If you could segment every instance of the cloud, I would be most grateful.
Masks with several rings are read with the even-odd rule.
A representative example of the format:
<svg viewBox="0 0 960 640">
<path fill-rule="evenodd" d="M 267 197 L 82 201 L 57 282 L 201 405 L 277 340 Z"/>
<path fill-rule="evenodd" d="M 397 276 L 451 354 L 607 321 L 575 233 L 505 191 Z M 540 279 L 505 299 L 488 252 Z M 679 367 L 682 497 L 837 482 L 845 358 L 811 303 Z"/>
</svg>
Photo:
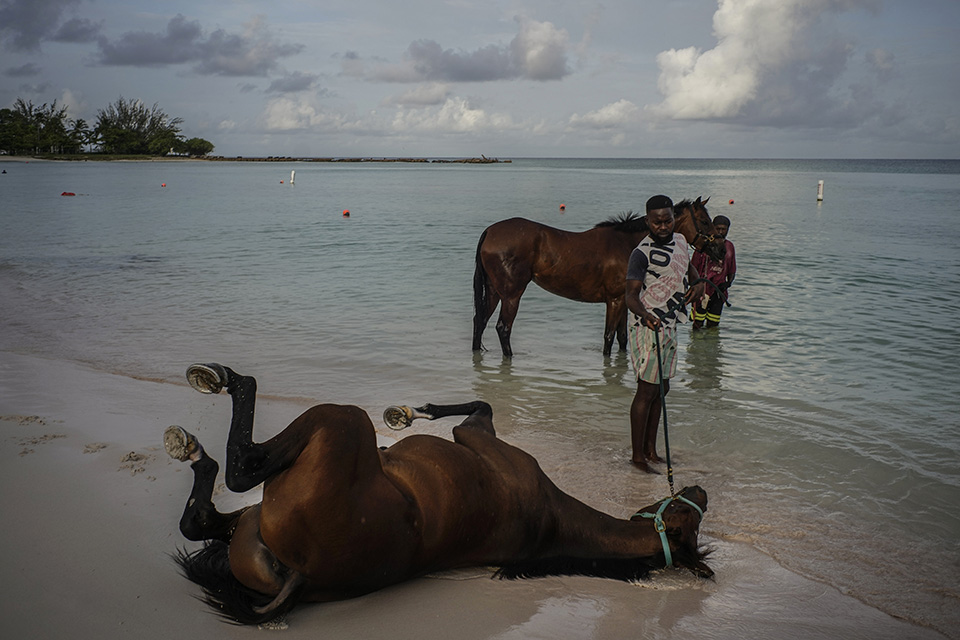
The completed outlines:
<svg viewBox="0 0 960 640">
<path fill-rule="evenodd" d="M 84 43 L 97 41 L 101 28 L 102 30 L 103 22 L 93 22 L 89 20 L 76 18 L 72 18 L 61 25 L 57 31 L 49 38 L 54 41 L 66 43 Z"/>
<path fill-rule="evenodd" d="M 51 89 L 52 83 L 46 82 L 34 85 L 30 84 L 22 84 L 18 86 L 18 91 L 24 94 L 32 95 L 45 96 Z"/>
<path fill-rule="evenodd" d="M 828 15 L 875 6 L 873 0 L 720 0 L 712 22 L 717 45 L 706 52 L 692 47 L 661 52 L 657 57 L 660 72 L 658 87 L 665 100 L 649 109 L 656 115 L 679 120 L 713 120 L 777 126 L 848 124 L 855 117 L 878 115 L 884 106 L 874 100 L 870 114 L 852 102 L 856 94 L 863 95 L 863 86 L 841 86 L 841 79 L 847 70 L 855 47 L 829 26 Z"/>
<path fill-rule="evenodd" d="M 392 127 L 395 132 L 406 133 L 414 132 L 423 133 L 459 133 L 498 132 L 517 128 L 508 115 L 504 114 L 489 113 L 482 109 L 472 107 L 466 99 L 451 97 L 446 100 L 443 105 L 437 108 L 400 111 L 393 120 Z"/>
<path fill-rule="evenodd" d="M 609 104 L 597 110 L 582 115 L 574 114 L 569 118 L 569 127 L 579 129 L 608 129 L 617 128 L 638 122 L 641 112 L 640 108 L 628 100 L 622 99 L 614 103 Z"/>
<path fill-rule="evenodd" d="M 406 106 L 423 107 L 443 104 L 446 100 L 449 94 L 449 89 L 446 84 L 438 83 L 426 83 L 418 86 L 405 92 L 401 95 L 389 97 L 383 101 L 383 105 Z"/>
<path fill-rule="evenodd" d="M 558 80 L 569 74 L 566 56 L 569 39 L 568 32 L 564 29 L 557 29 L 552 23 L 527 20 L 519 20 L 521 27 L 520 32 L 509 45 L 513 58 L 523 77 L 535 80 Z"/>
<path fill-rule="evenodd" d="M 201 44 L 202 57 L 196 68 L 197 73 L 233 76 L 265 76 L 269 72 L 277 68 L 279 59 L 299 54 L 305 47 L 300 44 L 284 44 L 276 42 L 269 31 L 263 18 L 258 17 L 246 25 L 247 29 L 243 36 L 231 35 L 221 30 L 213 32 L 206 43 Z"/>
<path fill-rule="evenodd" d="M 32 63 L 27 63 L 18 67 L 11 67 L 6 69 L 2 74 L 8 77 L 30 77 L 38 75 L 42 72 L 41 68 Z"/>
<path fill-rule="evenodd" d="M 198 21 L 188 21 L 183 15 L 179 14 L 168 22 L 165 32 L 159 34 L 142 31 L 134 31 L 123 34 L 114 44 L 103 38 L 99 41 L 100 53 L 99 63 L 109 66 L 138 66 L 155 67 L 187 63 L 199 57 L 199 43 L 202 31 Z"/>
<path fill-rule="evenodd" d="M 128 32 L 113 43 L 102 37 L 99 41 L 101 65 L 113 66 L 159 67 L 183 64 L 193 64 L 193 70 L 200 75 L 243 76 L 264 76 L 277 69 L 281 58 L 295 55 L 303 49 L 303 45 L 277 43 L 270 32 L 263 17 L 258 17 L 247 24 L 243 35 L 231 34 L 219 28 L 204 38 L 199 21 L 189 21 L 183 15 L 179 14 L 170 20 L 164 32 L 156 33 L 141 31 Z"/>
<path fill-rule="evenodd" d="M 410 43 L 401 63 L 379 65 L 370 73 L 358 62 L 356 55 L 344 63 L 344 71 L 378 81 L 407 83 L 428 81 L 439 82 L 485 82 L 520 78 L 540 81 L 559 80 L 570 73 L 567 60 L 567 51 L 569 47 L 569 33 L 564 29 L 559 29 L 549 22 L 539 22 L 518 18 L 519 32 L 508 46 L 490 44 L 470 52 L 443 48 L 437 41 L 423 39 Z"/>
<path fill-rule="evenodd" d="M 312 89 L 316 84 L 318 79 L 318 75 L 295 71 L 271 82 L 266 91 L 268 93 L 293 93 Z"/>
<path fill-rule="evenodd" d="M 324 111 L 319 108 L 308 99 L 293 98 L 284 96 L 269 101 L 261 117 L 264 128 L 271 132 L 294 131 L 305 131 L 309 130 L 314 132 L 349 131 L 361 132 L 363 128 L 359 124 L 357 120 L 342 114 Z"/>
<path fill-rule="evenodd" d="M 895 70 L 894 57 L 892 53 L 879 48 L 867 52 L 865 55 L 867 63 L 881 81 L 889 80 L 894 74 Z"/>
<path fill-rule="evenodd" d="M 0 40 L 7 49 L 15 51 L 36 51 L 40 49 L 41 42 L 56 32 L 64 12 L 79 5 L 82 0 L 0 0 Z"/>
<path fill-rule="evenodd" d="M 82 96 L 75 93 L 69 89 L 64 89 L 62 93 L 59 101 L 61 105 L 67 108 L 67 113 L 68 117 L 75 119 L 81 114 L 87 111 L 88 105 L 86 101 Z"/>
</svg>

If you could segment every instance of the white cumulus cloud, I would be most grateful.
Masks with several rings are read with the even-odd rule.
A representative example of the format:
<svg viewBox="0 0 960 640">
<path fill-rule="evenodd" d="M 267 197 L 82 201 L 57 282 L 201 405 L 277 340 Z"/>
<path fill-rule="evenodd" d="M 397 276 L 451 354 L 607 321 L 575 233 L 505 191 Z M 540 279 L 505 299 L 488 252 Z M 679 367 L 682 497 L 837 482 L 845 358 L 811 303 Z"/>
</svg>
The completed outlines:
<svg viewBox="0 0 960 640">
<path fill-rule="evenodd" d="M 400 111 L 393 120 L 393 129 L 398 132 L 416 131 L 421 132 L 466 133 L 489 131 L 497 131 L 513 128 L 514 124 L 508 115 L 487 112 L 482 109 L 472 107 L 466 99 L 450 97 L 440 108 L 434 108 Z"/>
<path fill-rule="evenodd" d="M 268 102 L 261 117 L 264 128 L 269 131 L 336 131 L 353 130 L 357 128 L 357 121 L 342 114 L 323 111 L 307 99 L 290 97 L 278 97 Z"/>
<path fill-rule="evenodd" d="M 676 119 L 734 119 L 749 117 L 756 121 L 790 117 L 801 119 L 830 106 L 826 97 L 846 69 L 853 47 L 829 26 L 828 15 L 873 6 L 872 0 L 718 0 L 718 8 L 714 15 L 713 32 L 718 42 L 714 48 L 704 51 L 694 47 L 663 51 L 657 57 L 660 73 L 657 86 L 665 99 L 651 109 L 654 113 Z"/>
<path fill-rule="evenodd" d="M 574 128 L 609 129 L 623 126 L 636 122 L 641 114 L 640 109 L 633 103 L 626 99 L 622 99 L 616 102 L 606 105 L 594 111 L 589 112 L 583 115 L 573 114 L 569 120 L 569 125 Z"/>
</svg>

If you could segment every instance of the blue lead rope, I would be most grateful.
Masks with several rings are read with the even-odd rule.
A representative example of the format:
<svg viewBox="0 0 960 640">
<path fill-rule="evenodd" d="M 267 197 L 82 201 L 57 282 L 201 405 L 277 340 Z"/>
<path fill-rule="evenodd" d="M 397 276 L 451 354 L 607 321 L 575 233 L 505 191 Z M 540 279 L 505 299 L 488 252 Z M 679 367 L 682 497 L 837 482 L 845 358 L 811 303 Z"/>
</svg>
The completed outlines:
<svg viewBox="0 0 960 640">
<path fill-rule="evenodd" d="M 646 518 L 653 519 L 655 530 L 659 533 L 667 567 L 673 566 L 672 555 L 670 550 L 662 515 L 666 508 L 674 500 L 681 501 L 693 507 L 699 514 L 702 521 L 703 511 L 699 506 L 685 497 L 677 495 L 674 488 L 673 473 L 670 454 L 667 417 L 661 348 L 659 330 L 655 332 L 658 365 L 658 372 L 664 428 L 664 440 L 670 496 L 662 500 L 658 509 L 655 513 L 643 512 L 637 512 L 633 517 L 639 516 Z"/>
</svg>

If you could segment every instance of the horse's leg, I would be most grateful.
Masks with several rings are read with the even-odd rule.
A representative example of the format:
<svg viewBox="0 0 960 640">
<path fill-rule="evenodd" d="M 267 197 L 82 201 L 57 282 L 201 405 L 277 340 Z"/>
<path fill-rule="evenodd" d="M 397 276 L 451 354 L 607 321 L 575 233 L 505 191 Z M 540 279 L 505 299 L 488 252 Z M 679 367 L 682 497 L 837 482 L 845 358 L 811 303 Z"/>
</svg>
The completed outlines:
<svg viewBox="0 0 960 640">
<path fill-rule="evenodd" d="M 606 306 L 605 327 L 603 347 L 603 355 L 610 355 L 614 338 L 617 337 L 620 342 L 620 349 L 624 351 L 626 337 L 625 302 L 623 296 L 606 301 Z M 621 331 L 625 334 L 621 337 Z"/>
<path fill-rule="evenodd" d="M 240 516 L 246 508 L 225 515 L 217 511 L 212 501 L 212 495 L 219 466 L 217 462 L 208 456 L 196 438 L 178 426 L 170 426 L 164 434 L 165 449 L 170 456 L 181 461 L 190 461 L 194 477 L 192 489 L 179 524 L 181 533 L 189 540 L 198 541 L 216 539 L 228 542 Z"/>
<path fill-rule="evenodd" d="M 483 296 L 482 307 L 478 306 L 475 311 L 474 320 L 473 349 L 475 351 L 483 350 L 482 341 L 482 335 L 489 321 L 500 302 L 500 297 L 493 288 L 488 288 Z"/>
<path fill-rule="evenodd" d="M 209 378 L 216 377 L 216 383 L 206 383 L 213 393 L 225 387 L 232 398 L 233 410 L 227 445 L 225 480 L 227 487 L 233 492 L 243 492 L 251 489 L 292 464 L 303 449 L 316 428 L 316 423 L 309 420 L 297 420 L 272 439 L 263 443 L 254 443 L 252 433 L 254 418 L 257 384 L 253 377 L 240 375 L 227 367 L 216 364 L 204 365 L 192 365 L 186 374 L 192 385 L 198 376 L 198 370 Z M 194 388 L 204 390 L 202 385 Z"/>
<path fill-rule="evenodd" d="M 489 254 L 481 257 L 488 280 L 488 294 L 494 302 L 499 298 L 500 310 L 496 328 L 504 356 L 509 357 L 513 355 L 510 339 L 513 323 L 518 311 L 520 299 L 527 285 L 533 278 L 532 265 L 512 254 Z M 492 313 L 495 304 L 490 304 L 487 309 Z"/>
<path fill-rule="evenodd" d="M 628 336 L 628 328 L 627 324 L 628 320 L 626 305 L 624 305 L 624 309 L 620 317 L 617 329 L 617 337 L 619 345 L 619 350 L 624 353 L 627 350 Z"/>
<path fill-rule="evenodd" d="M 384 413 L 384 420 L 391 428 L 400 429 L 410 426 L 414 420 L 419 419 L 433 420 L 445 417 L 463 415 L 468 416 L 460 425 L 479 429 L 492 435 L 496 435 L 492 420 L 493 413 L 492 408 L 488 403 L 479 400 L 468 403 L 451 405 L 440 405 L 426 404 L 420 407 L 398 406 L 389 407 Z"/>
<path fill-rule="evenodd" d="M 514 297 L 504 297 L 501 301 L 500 314 L 497 321 L 496 328 L 501 345 L 502 350 L 504 357 L 512 357 L 513 353 L 510 341 L 510 337 L 512 332 L 512 326 L 518 311 L 520 299 L 522 291 Z"/>
</svg>

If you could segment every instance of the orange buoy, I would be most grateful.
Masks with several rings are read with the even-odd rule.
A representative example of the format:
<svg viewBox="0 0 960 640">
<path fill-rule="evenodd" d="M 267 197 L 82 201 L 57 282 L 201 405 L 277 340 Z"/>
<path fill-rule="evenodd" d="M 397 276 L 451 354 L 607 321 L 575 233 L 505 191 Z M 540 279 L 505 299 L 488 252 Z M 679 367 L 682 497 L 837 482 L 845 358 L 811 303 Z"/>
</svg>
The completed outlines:
<svg viewBox="0 0 960 640">
<path fill-rule="evenodd" d="M 734 200 L 732 199 L 730 199 L 728 203 L 728 204 L 732 205 L 734 204 Z"/>
<path fill-rule="evenodd" d="M 73 192 L 66 192 L 66 191 L 61 193 L 61 196 L 74 196 L 77 195 Z"/>
<path fill-rule="evenodd" d="M 162 182 L 161 187 L 166 187 L 166 185 L 167 184 L 163 183 Z"/>
<path fill-rule="evenodd" d="M 282 180 L 280 180 L 280 184 L 282 184 L 285 182 Z"/>
<path fill-rule="evenodd" d="M 350 212 L 348 209 L 344 209 L 342 214 L 344 218 L 345 217 L 350 217 Z"/>
<path fill-rule="evenodd" d="M 559 210 L 562 212 L 565 211 L 565 204 L 560 204 L 559 206 Z"/>
</svg>

